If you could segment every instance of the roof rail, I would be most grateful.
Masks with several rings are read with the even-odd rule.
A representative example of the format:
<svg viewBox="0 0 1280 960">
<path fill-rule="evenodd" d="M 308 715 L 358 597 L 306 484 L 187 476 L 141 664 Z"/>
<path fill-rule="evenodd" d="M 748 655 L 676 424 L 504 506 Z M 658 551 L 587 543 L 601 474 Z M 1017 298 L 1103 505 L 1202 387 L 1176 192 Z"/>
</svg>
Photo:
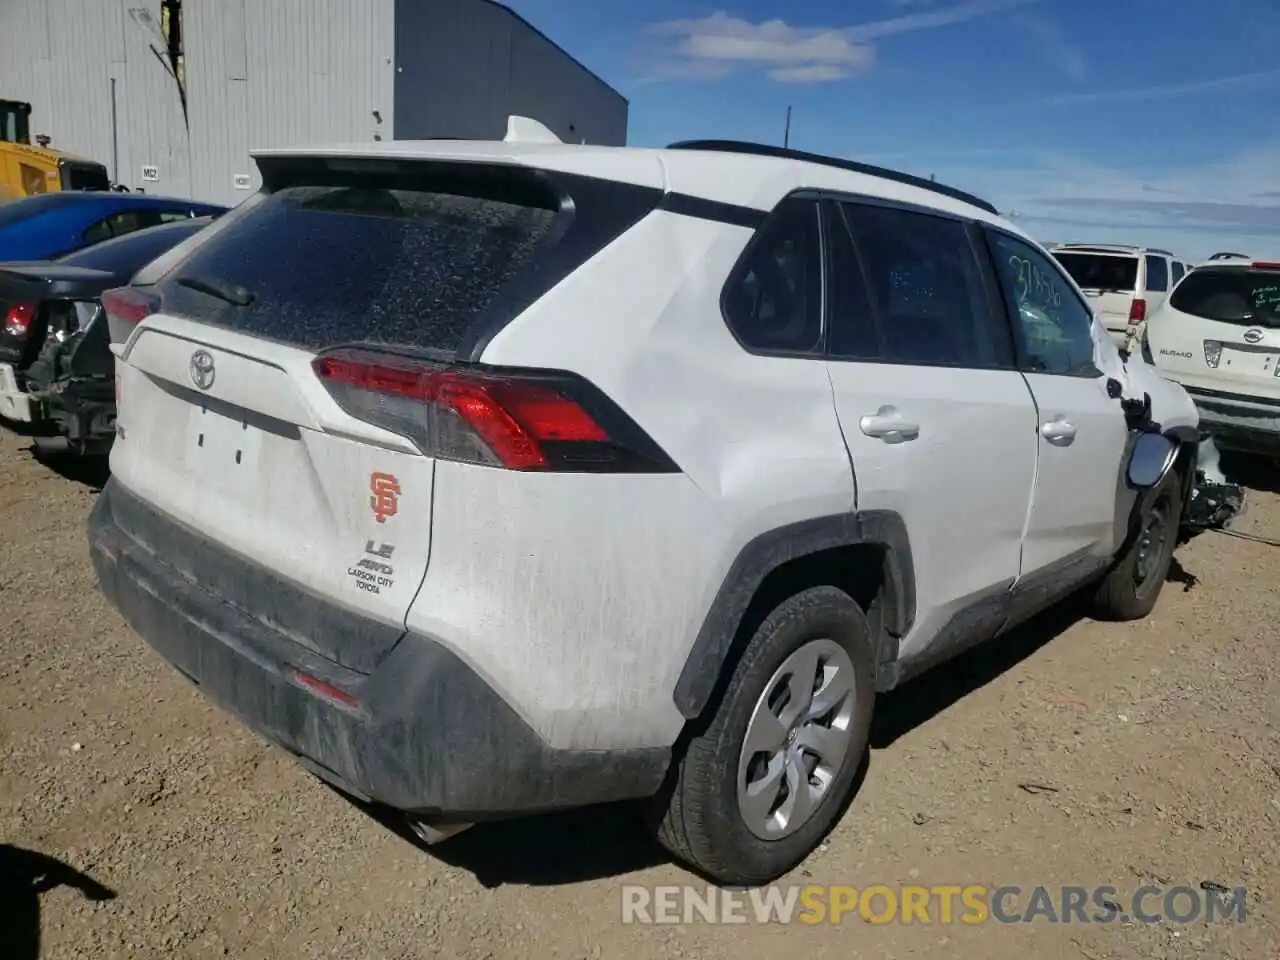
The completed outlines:
<svg viewBox="0 0 1280 960">
<path fill-rule="evenodd" d="M 1207 259 L 1212 260 L 1237 259 L 1248 259 L 1248 255 L 1228 252 L 1219 252 L 1212 255 Z"/>
<path fill-rule="evenodd" d="M 1152 248 L 1139 245 L 1079 242 L 1066 242 L 1055 245 L 1056 249 L 1069 248 L 1075 250 L 1087 252 L 1091 251 L 1128 252 L 1136 253 L 1140 252 L 1161 255 L 1177 259 L 1177 255 L 1168 250 L 1160 248 Z"/>
<path fill-rule="evenodd" d="M 1057 246 L 1083 250 L 1110 251 L 1125 252 L 1123 251 L 1133 252 L 1144 248 L 1133 245 L 1083 242 L 1070 242 L 1060 244 Z"/>
<path fill-rule="evenodd" d="M 813 163 L 880 178 L 927 190 L 959 200 L 979 208 L 998 217 L 1000 212 L 990 203 L 964 191 L 920 177 L 872 165 L 801 151 L 744 141 L 711 139 L 680 141 L 668 145 L 667 149 L 711 151 L 771 157 Z"/>
</svg>

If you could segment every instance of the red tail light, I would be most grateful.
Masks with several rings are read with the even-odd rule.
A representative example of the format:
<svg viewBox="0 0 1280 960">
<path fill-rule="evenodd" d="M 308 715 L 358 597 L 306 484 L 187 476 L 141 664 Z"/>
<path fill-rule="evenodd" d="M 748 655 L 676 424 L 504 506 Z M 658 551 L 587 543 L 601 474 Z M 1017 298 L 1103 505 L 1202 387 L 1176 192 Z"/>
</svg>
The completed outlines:
<svg viewBox="0 0 1280 960">
<path fill-rule="evenodd" d="M 341 407 L 351 415 L 410 439 L 428 456 L 527 471 L 606 472 L 673 472 L 678 468 L 644 432 L 594 386 L 574 375 L 525 371 L 511 372 L 455 367 L 367 350 L 345 349 L 315 358 L 312 368 Z"/>
<path fill-rule="evenodd" d="M 5 316 L 3 328 L 4 333 L 18 337 L 25 337 L 40 305 L 36 302 L 20 302 L 12 305 Z"/>
<path fill-rule="evenodd" d="M 100 299 L 107 316 L 112 342 L 119 343 L 127 339 L 133 328 L 158 309 L 159 299 L 134 288 L 122 287 L 105 291 Z"/>
<path fill-rule="evenodd" d="M 1129 314 L 1129 325 L 1136 325 L 1146 320 L 1147 304 L 1144 298 L 1135 298 L 1131 303 Z"/>
<path fill-rule="evenodd" d="M 1280 270 L 1280 261 L 1253 261 L 1251 265 L 1253 269 L 1268 270 Z"/>
</svg>

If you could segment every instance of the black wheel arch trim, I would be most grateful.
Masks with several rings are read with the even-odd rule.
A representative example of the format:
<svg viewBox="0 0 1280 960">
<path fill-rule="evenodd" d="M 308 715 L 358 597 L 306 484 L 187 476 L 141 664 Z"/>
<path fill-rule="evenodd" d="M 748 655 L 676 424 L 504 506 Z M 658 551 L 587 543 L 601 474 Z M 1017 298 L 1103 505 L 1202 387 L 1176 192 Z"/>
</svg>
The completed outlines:
<svg viewBox="0 0 1280 960">
<path fill-rule="evenodd" d="M 673 701 L 686 719 L 696 718 L 709 703 L 735 645 L 740 625 L 759 587 L 771 573 L 788 563 L 825 550 L 862 544 L 880 547 L 883 551 L 882 587 L 879 599 L 882 628 L 880 661 L 890 660 L 896 656 L 896 641 L 910 629 L 914 619 L 916 602 L 913 560 L 905 522 L 897 512 L 872 510 L 814 518 L 767 531 L 747 543 L 739 553 L 719 589 L 698 633 L 674 689 Z"/>
</svg>

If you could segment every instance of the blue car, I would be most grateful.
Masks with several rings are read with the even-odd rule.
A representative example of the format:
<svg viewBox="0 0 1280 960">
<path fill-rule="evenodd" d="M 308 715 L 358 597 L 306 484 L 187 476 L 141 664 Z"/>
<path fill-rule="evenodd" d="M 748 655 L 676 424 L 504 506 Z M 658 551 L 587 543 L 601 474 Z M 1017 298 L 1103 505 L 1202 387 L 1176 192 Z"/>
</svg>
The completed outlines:
<svg viewBox="0 0 1280 960">
<path fill-rule="evenodd" d="M 0 207 L 0 262 L 46 260 L 148 227 L 195 217 L 220 216 L 227 208 L 186 200 L 125 193 L 64 191 L 29 197 Z"/>
</svg>

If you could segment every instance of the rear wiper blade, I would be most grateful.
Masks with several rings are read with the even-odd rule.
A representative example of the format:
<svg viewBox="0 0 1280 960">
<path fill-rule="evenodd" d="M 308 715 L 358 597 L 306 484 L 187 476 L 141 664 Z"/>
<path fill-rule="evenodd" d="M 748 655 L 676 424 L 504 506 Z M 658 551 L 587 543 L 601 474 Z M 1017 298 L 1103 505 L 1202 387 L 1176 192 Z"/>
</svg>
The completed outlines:
<svg viewBox="0 0 1280 960">
<path fill-rule="evenodd" d="M 237 285 L 211 279 L 196 277 L 184 276 L 175 280 L 178 284 L 199 292 L 215 297 L 235 306 L 246 307 L 254 301 L 254 294 L 250 291 Z"/>
</svg>

